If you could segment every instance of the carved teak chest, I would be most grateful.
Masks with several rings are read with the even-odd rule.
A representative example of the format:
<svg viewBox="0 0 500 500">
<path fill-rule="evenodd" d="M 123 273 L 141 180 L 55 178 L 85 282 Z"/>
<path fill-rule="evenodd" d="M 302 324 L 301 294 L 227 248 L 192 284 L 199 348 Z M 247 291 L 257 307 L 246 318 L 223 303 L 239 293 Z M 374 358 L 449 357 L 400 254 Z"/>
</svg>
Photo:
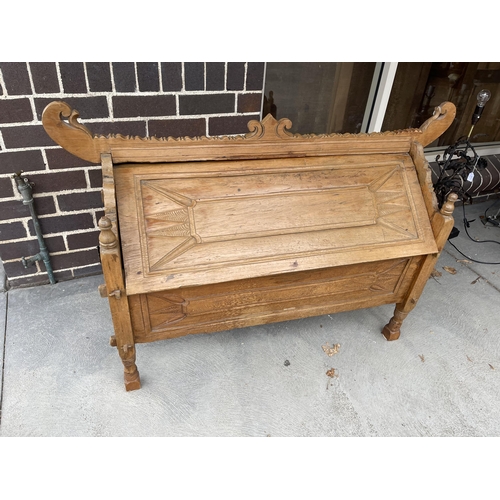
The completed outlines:
<svg viewBox="0 0 500 500">
<path fill-rule="evenodd" d="M 135 344 L 192 334 L 210 332 L 394 303 L 395 314 L 381 331 L 388 340 L 398 339 L 402 322 L 416 304 L 453 226 L 454 193 L 439 211 L 422 148 L 444 133 L 455 117 L 455 105 L 444 102 L 420 129 L 368 134 L 299 135 L 290 133 L 291 121 L 268 116 L 261 122 L 249 121 L 249 134 L 234 137 L 150 138 L 93 135 L 78 120 L 78 113 L 59 100 L 48 105 L 43 114 L 43 124 L 50 137 L 73 155 L 102 165 L 105 214 L 99 222 L 101 259 L 105 282 L 99 292 L 108 298 L 115 332 L 110 342 L 116 346 L 124 366 L 125 387 L 128 391 L 140 388 Z"/>
</svg>

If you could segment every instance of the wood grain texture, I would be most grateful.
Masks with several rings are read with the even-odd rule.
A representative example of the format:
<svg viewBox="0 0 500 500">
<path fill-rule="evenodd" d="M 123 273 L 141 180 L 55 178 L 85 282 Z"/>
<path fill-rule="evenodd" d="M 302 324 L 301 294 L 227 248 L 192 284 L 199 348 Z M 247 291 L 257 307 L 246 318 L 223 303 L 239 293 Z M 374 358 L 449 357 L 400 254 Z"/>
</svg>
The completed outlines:
<svg viewBox="0 0 500 500">
<path fill-rule="evenodd" d="M 116 234 L 112 230 L 112 224 L 110 218 L 102 217 L 98 224 L 101 231 L 99 238 L 101 262 L 105 279 L 105 289 L 107 293 L 115 333 L 114 343 L 123 362 L 125 386 L 127 391 L 139 389 L 141 385 L 139 374 L 135 361 L 136 357 L 134 336 L 131 323 L 128 302 L 126 296 L 125 285 L 122 270 L 121 254 Z"/>
<path fill-rule="evenodd" d="M 129 301 L 136 342 L 148 342 L 196 333 L 205 333 L 337 312 L 392 303 L 402 299 L 406 294 L 423 257 L 408 258 L 301 272 L 200 286 L 129 296 Z"/>
<path fill-rule="evenodd" d="M 382 331 L 387 340 L 397 340 L 400 335 L 400 329 L 403 321 L 411 310 L 415 307 L 434 268 L 435 268 L 439 255 L 443 248 L 453 227 L 454 223 L 452 215 L 454 208 L 454 204 L 458 198 L 457 193 L 450 193 L 440 212 L 434 213 L 431 223 L 438 251 L 424 257 L 403 301 L 396 304 L 394 315 Z"/>
<path fill-rule="evenodd" d="M 119 166 L 115 172 L 128 294 L 140 293 L 304 270 L 351 264 L 372 260 L 418 255 L 437 251 L 417 179 L 409 155 L 353 155 L 347 160 L 343 156 L 318 158 L 232 162 L 216 162 Z"/>
</svg>

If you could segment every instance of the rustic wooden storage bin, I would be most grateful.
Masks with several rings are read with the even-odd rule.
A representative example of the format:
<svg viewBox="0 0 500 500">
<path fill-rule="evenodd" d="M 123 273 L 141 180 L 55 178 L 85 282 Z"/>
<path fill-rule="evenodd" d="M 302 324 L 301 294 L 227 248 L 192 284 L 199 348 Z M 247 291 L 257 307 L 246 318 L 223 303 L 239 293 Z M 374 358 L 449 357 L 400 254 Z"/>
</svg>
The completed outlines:
<svg viewBox="0 0 500 500">
<path fill-rule="evenodd" d="M 249 133 L 238 137 L 146 138 L 115 136 L 93 136 L 88 129 L 77 121 L 78 113 L 59 100 L 48 105 L 43 114 L 43 124 L 49 136 L 69 152 L 81 158 L 102 164 L 105 216 L 99 221 L 101 258 L 105 281 L 100 293 L 108 298 L 115 331 L 112 340 L 123 362 L 126 390 L 140 389 L 135 344 L 197 333 L 204 333 L 394 303 L 396 311 L 382 332 L 389 341 L 399 338 L 401 324 L 417 302 L 453 225 L 452 213 L 456 195 L 452 194 L 439 211 L 422 148 L 440 136 L 454 120 L 455 106 L 444 102 L 420 129 L 368 134 L 299 135 L 290 133 L 291 121 L 268 116 L 261 122 L 249 121 Z"/>
</svg>

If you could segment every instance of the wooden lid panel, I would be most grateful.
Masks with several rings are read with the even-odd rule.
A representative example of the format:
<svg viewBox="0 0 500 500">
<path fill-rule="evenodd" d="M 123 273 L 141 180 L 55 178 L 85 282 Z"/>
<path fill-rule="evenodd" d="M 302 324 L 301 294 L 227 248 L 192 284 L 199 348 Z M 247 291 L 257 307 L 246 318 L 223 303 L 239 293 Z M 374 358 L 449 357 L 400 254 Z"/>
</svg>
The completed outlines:
<svg viewBox="0 0 500 500">
<path fill-rule="evenodd" d="M 119 218 L 128 294 L 219 282 L 301 270 L 321 268 L 389 258 L 434 253 L 436 249 L 413 164 L 408 154 L 386 155 L 336 157 L 284 159 L 261 161 L 236 161 L 122 166 L 115 168 Z"/>
</svg>

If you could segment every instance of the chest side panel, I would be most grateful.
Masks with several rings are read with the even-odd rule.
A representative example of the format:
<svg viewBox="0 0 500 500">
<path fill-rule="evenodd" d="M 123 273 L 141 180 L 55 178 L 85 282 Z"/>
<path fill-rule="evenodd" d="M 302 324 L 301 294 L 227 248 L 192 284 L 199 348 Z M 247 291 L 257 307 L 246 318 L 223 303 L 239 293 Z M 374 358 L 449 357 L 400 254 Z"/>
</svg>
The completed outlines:
<svg viewBox="0 0 500 500">
<path fill-rule="evenodd" d="M 147 342 L 196 333 L 202 333 L 331 313 L 396 302 L 405 295 L 423 257 L 408 258 L 292 273 L 164 291 L 130 296 L 131 312 L 134 328 L 134 337 L 137 342 Z"/>
</svg>

